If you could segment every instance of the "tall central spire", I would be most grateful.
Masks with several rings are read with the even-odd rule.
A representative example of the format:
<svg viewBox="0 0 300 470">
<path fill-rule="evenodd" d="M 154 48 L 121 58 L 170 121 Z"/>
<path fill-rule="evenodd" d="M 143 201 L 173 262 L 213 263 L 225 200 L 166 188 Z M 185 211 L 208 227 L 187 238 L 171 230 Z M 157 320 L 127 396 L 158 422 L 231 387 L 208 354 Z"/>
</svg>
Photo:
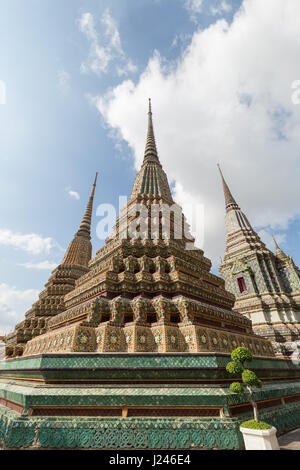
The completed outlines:
<svg viewBox="0 0 300 470">
<path fill-rule="evenodd" d="M 148 130 L 143 164 L 140 170 L 136 176 L 131 195 L 131 200 L 137 197 L 151 197 L 161 199 L 168 203 L 173 203 L 168 180 L 166 175 L 159 160 L 156 145 L 154 134 L 152 118 L 151 99 L 149 99 L 148 120 Z"/>
<path fill-rule="evenodd" d="M 148 129 L 146 145 L 144 156 L 144 160 L 148 157 L 153 157 L 157 159 L 158 161 L 158 156 L 155 139 L 153 126 L 152 117 L 151 99 L 149 98 L 148 122 Z"/>
<path fill-rule="evenodd" d="M 238 209 L 239 207 L 232 195 L 230 190 L 225 180 L 219 164 L 217 164 L 222 180 L 223 187 L 225 200 L 225 205 L 227 213 L 230 209 Z"/>
</svg>

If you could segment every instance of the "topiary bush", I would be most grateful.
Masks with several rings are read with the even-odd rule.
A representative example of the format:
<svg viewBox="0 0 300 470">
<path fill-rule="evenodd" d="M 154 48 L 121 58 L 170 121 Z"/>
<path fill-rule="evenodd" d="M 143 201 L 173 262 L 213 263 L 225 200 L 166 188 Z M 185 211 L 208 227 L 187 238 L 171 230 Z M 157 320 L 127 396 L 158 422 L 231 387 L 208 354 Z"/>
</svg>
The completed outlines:
<svg viewBox="0 0 300 470">
<path fill-rule="evenodd" d="M 245 369 L 242 373 L 242 379 L 243 383 L 245 383 L 251 386 L 256 386 L 256 383 L 257 385 L 259 379 L 258 378 L 254 372 L 248 369 Z"/>
<path fill-rule="evenodd" d="M 244 362 L 252 362 L 253 357 L 251 353 L 248 348 L 242 347 L 238 347 L 231 353 L 231 357 L 234 362 L 244 364 Z"/>
<path fill-rule="evenodd" d="M 242 369 L 240 365 L 235 362 L 229 362 L 226 367 L 227 372 L 231 373 L 230 374 L 238 376 L 241 375 L 243 370 Z"/>
<path fill-rule="evenodd" d="M 239 394 L 244 394 L 244 389 L 241 383 L 237 382 L 235 382 L 230 385 L 230 391 L 231 389 L 232 393 Z"/>
<path fill-rule="evenodd" d="M 237 382 L 233 382 L 230 386 L 231 392 L 240 395 L 248 393 L 248 399 L 251 404 L 253 408 L 254 418 L 253 422 L 259 423 L 258 416 L 258 410 L 256 402 L 253 399 L 253 387 L 260 388 L 262 387 L 262 382 L 257 376 L 254 372 L 245 367 L 245 362 L 251 362 L 253 358 L 251 353 L 248 348 L 242 347 L 237 347 L 231 354 L 232 361 L 227 364 L 226 369 L 229 374 L 241 377 L 243 383 Z M 273 426 L 267 425 L 271 427 Z"/>
<path fill-rule="evenodd" d="M 271 429 L 272 427 L 271 425 L 262 421 L 249 420 L 244 422 L 241 425 L 241 427 L 250 429 L 265 430 Z"/>
</svg>

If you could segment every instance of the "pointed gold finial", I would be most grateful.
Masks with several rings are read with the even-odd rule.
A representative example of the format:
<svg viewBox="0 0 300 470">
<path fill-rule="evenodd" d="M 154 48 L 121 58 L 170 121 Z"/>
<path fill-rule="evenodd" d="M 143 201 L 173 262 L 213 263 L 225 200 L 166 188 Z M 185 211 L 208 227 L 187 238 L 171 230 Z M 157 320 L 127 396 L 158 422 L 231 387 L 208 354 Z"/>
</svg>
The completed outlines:
<svg viewBox="0 0 300 470">
<path fill-rule="evenodd" d="M 153 127 L 152 116 L 152 111 L 151 98 L 149 98 L 148 120 L 148 128 L 146 146 L 144 156 L 144 160 L 148 157 L 153 157 L 158 160 L 158 156 L 155 139 Z"/>
<path fill-rule="evenodd" d="M 225 200 L 225 206 L 227 211 L 232 208 L 238 208 L 238 205 L 232 195 L 226 182 L 220 167 L 219 163 L 218 162 L 217 166 L 219 170 L 221 176 L 223 187 L 224 194 Z"/>
<path fill-rule="evenodd" d="M 280 247 L 279 246 L 273 233 L 272 236 L 276 249 Z"/>
</svg>

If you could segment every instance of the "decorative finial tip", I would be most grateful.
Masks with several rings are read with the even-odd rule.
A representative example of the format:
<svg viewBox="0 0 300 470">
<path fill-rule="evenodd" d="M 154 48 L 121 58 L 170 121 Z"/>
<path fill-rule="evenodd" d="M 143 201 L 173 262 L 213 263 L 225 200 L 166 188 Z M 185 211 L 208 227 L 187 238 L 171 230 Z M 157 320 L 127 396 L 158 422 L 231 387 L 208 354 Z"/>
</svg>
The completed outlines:
<svg viewBox="0 0 300 470">
<path fill-rule="evenodd" d="M 96 186 L 96 184 L 98 176 L 98 174 L 100 173 L 96 172 L 95 178 L 93 186 Z"/>
<path fill-rule="evenodd" d="M 217 167 L 219 171 L 222 178 L 223 179 L 224 179 L 223 176 L 221 168 L 219 163 L 217 163 Z"/>
</svg>

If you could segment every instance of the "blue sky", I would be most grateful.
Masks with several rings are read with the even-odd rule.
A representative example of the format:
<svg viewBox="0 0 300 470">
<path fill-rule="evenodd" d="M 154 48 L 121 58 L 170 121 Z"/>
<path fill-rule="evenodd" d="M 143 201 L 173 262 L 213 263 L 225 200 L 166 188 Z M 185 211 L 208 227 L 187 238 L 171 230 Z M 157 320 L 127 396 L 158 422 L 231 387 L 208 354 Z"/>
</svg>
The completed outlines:
<svg viewBox="0 0 300 470">
<path fill-rule="evenodd" d="M 197 124 L 196 111 L 192 109 L 187 131 L 180 121 L 173 122 L 174 116 L 184 115 L 190 99 L 205 97 L 210 72 L 189 69 L 215 57 L 210 70 L 215 70 L 222 85 L 222 57 L 215 56 L 222 34 L 226 35 L 228 54 L 235 58 L 239 22 L 250 22 L 256 8 L 249 8 L 233 29 L 234 18 L 242 4 L 242 0 L 116 0 L 112 1 L 80 0 L 0 0 L 0 78 L 6 85 L 6 104 L 0 105 L 0 156 L 1 160 L 0 215 L 0 325 L 4 333 L 20 320 L 48 279 L 52 267 L 60 261 L 80 222 L 96 171 L 100 173 L 94 204 L 111 203 L 117 206 L 119 195 L 129 195 L 145 142 L 148 95 L 153 97 L 154 123 L 161 158 L 180 204 L 185 200 L 205 204 L 209 230 L 204 239 L 204 250 L 213 259 L 215 272 L 218 259 L 224 252 L 224 217 L 223 198 L 215 162 L 220 161 L 233 193 L 266 241 L 270 244 L 270 233 L 275 232 L 284 248 L 300 266 L 299 243 L 300 221 L 295 202 L 297 192 L 286 195 L 286 183 L 295 168 L 290 161 L 280 181 L 274 173 L 263 185 L 262 175 L 270 165 L 269 159 L 262 166 L 259 178 L 252 178 L 251 186 L 243 176 L 249 170 L 252 176 L 260 164 L 249 168 L 249 152 L 271 154 L 278 153 L 276 162 L 285 157 L 288 148 L 298 166 L 295 136 L 298 124 L 298 109 L 290 124 L 282 121 L 284 108 L 277 95 L 265 115 L 278 110 L 273 125 L 280 128 L 283 142 L 277 141 L 263 120 L 258 105 L 265 106 L 265 94 L 257 95 L 256 115 L 251 116 L 240 133 L 233 120 L 232 126 L 241 137 L 246 128 L 250 132 L 261 123 L 261 130 L 250 143 L 245 139 L 245 155 L 234 143 L 234 131 L 220 129 L 223 143 L 214 155 L 210 155 L 211 143 L 217 140 L 205 129 L 204 122 L 218 131 L 221 121 L 212 117 L 214 112 L 204 99 L 207 108 L 198 106 L 203 120 Z M 177 154 L 173 147 L 172 133 L 185 144 L 187 153 L 197 152 L 187 171 L 180 171 L 184 161 L 182 150 Z M 219 95 L 218 101 L 208 101 L 223 111 L 223 123 L 236 112 Z M 94 212 L 93 235 L 93 254 L 104 243 L 96 237 L 97 218 Z M 269 79 L 268 69 L 260 73 L 261 82 L 249 85 L 263 88 L 264 78 Z M 235 62 L 232 58 L 224 76 L 231 89 L 229 71 Z M 248 76 L 255 76 L 255 69 L 244 59 Z M 293 68 L 289 75 L 291 81 L 300 77 Z M 166 84 L 165 100 L 158 94 Z M 190 94 L 188 85 L 182 93 L 182 83 L 191 83 Z M 287 67 L 295 61 L 292 50 Z M 255 140 L 260 142 L 259 151 L 252 145 Z M 282 9 L 282 0 L 273 0 Z M 278 196 L 280 191 L 285 194 L 285 199 Z M 211 183 L 204 191 L 207 179 Z M 205 201 L 206 192 L 211 198 Z"/>
</svg>

